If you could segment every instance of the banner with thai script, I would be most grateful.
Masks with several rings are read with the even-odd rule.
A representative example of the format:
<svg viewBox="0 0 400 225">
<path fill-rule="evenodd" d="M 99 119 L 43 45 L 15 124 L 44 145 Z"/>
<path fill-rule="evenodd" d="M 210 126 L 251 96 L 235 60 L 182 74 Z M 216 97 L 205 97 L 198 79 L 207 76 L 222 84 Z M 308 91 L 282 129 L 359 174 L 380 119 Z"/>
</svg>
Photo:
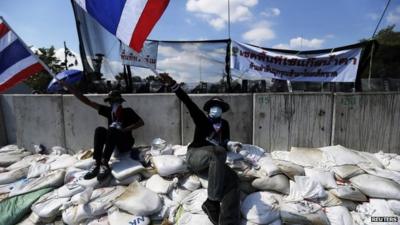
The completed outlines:
<svg viewBox="0 0 400 225">
<path fill-rule="evenodd" d="M 268 50 L 233 41 L 232 40 L 231 51 L 231 69 L 234 74 L 240 74 L 242 78 L 253 79 L 262 79 L 269 78 L 294 81 L 325 82 L 354 82 L 356 78 L 362 48 L 356 48 L 319 54 L 294 54 Z"/>
<path fill-rule="evenodd" d="M 156 41 L 146 41 L 144 45 L 140 54 L 139 53 L 140 57 L 138 57 L 138 54 L 129 47 L 124 44 L 121 45 L 120 53 L 122 62 L 124 65 L 137 66 L 135 67 L 151 68 L 156 69 L 157 59 L 158 46 L 158 42 Z"/>
</svg>

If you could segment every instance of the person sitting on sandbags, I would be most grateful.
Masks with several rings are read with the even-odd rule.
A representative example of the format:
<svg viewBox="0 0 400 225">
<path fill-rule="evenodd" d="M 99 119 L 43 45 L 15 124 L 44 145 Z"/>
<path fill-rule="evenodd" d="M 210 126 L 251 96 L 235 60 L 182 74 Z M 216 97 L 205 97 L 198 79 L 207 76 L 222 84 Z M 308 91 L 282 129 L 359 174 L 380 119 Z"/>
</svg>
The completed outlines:
<svg viewBox="0 0 400 225">
<path fill-rule="evenodd" d="M 110 91 L 104 101 L 110 105 L 108 106 L 91 101 L 76 89 L 64 83 L 63 84 L 67 89 L 82 102 L 98 111 L 99 115 L 106 117 L 108 121 L 108 128 L 102 127 L 98 127 L 95 129 L 94 140 L 94 151 L 93 158 L 96 162 L 89 170 L 87 174 L 84 175 L 84 179 L 88 180 L 96 177 L 100 181 L 104 180 L 111 173 L 111 169 L 109 165 L 109 161 L 113 152 L 116 147 L 120 152 L 131 151 L 139 151 L 131 149 L 135 141 L 132 135 L 132 130 L 136 129 L 144 125 L 143 121 L 131 107 L 123 108 L 122 103 L 126 101 L 122 97 L 120 91 L 116 90 Z M 138 157 L 138 152 L 132 152 L 132 156 Z"/>
<path fill-rule="evenodd" d="M 195 124 L 194 139 L 188 147 L 186 158 L 189 169 L 201 176 L 208 176 L 208 199 L 203 203 L 202 208 L 213 224 L 240 224 L 240 204 L 238 184 L 238 178 L 235 172 L 229 167 L 225 163 L 227 155 L 227 144 L 230 138 L 229 122 L 221 118 L 222 113 L 228 111 L 230 107 L 225 101 L 218 97 L 214 97 L 207 101 L 203 108 L 206 113 L 201 110 L 169 75 L 165 73 L 160 75 L 164 83 L 170 86 L 180 100 L 186 105 Z"/>
</svg>

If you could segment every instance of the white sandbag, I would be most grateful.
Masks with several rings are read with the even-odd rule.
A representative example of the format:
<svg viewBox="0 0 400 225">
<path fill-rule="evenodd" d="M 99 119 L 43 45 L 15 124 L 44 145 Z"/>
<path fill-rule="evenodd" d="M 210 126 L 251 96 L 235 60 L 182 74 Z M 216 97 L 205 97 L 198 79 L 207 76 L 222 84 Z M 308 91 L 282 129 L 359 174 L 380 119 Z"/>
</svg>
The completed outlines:
<svg viewBox="0 0 400 225">
<path fill-rule="evenodd" d="M 180 204 L 186 196 L 190 194 L 191 192 L 189 190 L 177 187 L 178 188 L 174 188 L 169 194 L 169 198 L 173 200 L 175 202 Z"/>
<path fill-rule="evenodd" d="M 400 215 L 400 201 L 398 200 L 388 200 L 388 205 L 391 211 L 395 213 L 396 215 Z"/>
<path fill-rule="evenodd" d="M 49 172 L 51 168 L 50 169 L 50 164 L 38 162 L 34 162 L 29 168 L 27 175 L 27 178 L 33 178 L 41 176 L 41 175 Z"/>
<path fill-rule="evenodd" d="M 169 155 L 173 154 L 173 152 L 172 145 L 167 143 L 166 141 L 160 138 L 156 138 L 152 140 L 151 147 L 150 151 L 149 151 L 152 156 L 161 155 Z"/>
<path fill-rule="evenodd" d="M 328 218 L 331 225 L 353 225 L 353 220 L 351 215 L 349 211 L 346 207 L 342 206 L 336 206 L 332 207 L 327 207 L 326 210 L 326 214 Z"/>
<path fill-rule="evenodd" d="M 201 183 L 198 176 L 194 175 L 190 175 L 183 180 L 180 185 L 184 188 L 190 191 L 193 191 L 199 189 L 201 187 Z"/>
<path fill-rule="evenodd" d="M 280 174 L 270 177 L 257 178 L 250 184 L 255 188 L 256 188 L 260 190 L 268 191 L 268 190 L 272 191 L 276 191 L 280 193 L 287 194 L 289 194 L 290 190 L 290 187 L 289 180 L 286 176 L 282 174 Z"/>
<path fill-rule="evenodd" d="M 208 195 L 207 193 L 207 189 L 199 189 L 194 191 L 185 197 L 182 201 L 182 205 L 184 210 L 191 213 L 198 214 L 204 213 L 201 207 L 203 203 L 207 200 Z"/>
<path fill-rule="evenodd" d="M 182 159 L 174 155 L 161 155 L 157 156 L 153 156 L 151 160 L 157 171 L 161 176 L 168 176 L 174 174 L 182 173 L 187 171 L 187 167 Z"/>
<path fill-rule="evenodd" d="M 389 170 L 381 168 L 374 166 L 369 165 L 371 164 L 359 164 L 360 168 L 364 170 L 367 173 L 371 175 L 375 175 L 376 176 L 385 178 L 390 179 L 397 182 L 398 183 L 400 183 L 400 172 L 394 171 Z"/>
<path fill-rule="evenodd" d="M 279 219 L 280 215 L 279 210 L 279 202 L 281 198 L 279 195 L 267 192 L 256 192 L 247 196 L 244 200 L 241 205 L 241 212 L 244 218 L 249 221 L 254 223 L 261 224 L 267 224 Z"/>
<path fill-rule="evenodd" d="M 94 219 L 87 221 L 86 220 L 86 225 L 110 225 L 109 221 L 108 216 L 102 216 L 102 217 Z"/>
<path fill-rule="evenodd" d="M 200 182 L 202 187 L 203 188 L 207 189 L 208 187 L 208 179 L 201 177 L 199 177 Z"/>
<path fill-rule="evenodd" d="M 149 218 L 144 216 L 137 216 L 129 214 L 125 212 L 120 211 L 117 209 L 113 209 L 108 211 L 108 216 L 109 224 L 112 225 L 149 225 L 150 223 L 151 222 Z"/>
<path fill-rule="evenodd" d="M 367 174 L 363 174 L 354 177 L 350 179 L 351 183 L 363 193 L 370 197 L 390 199 L 400 199 L 400 184 L 388 179 L 372 175 Z"/>
<path fill-rule="evenodd" d="M 28 168 L 19 168 L 21 169 L 16 169 L 11 171 L 0 173 L 0 185 L 3 184 L 7 184 L 12 183 L 26 177 L 27 176 Z"/>
<path fill-rule="evenodd" d="M 384 153 L 381 151 L 379 152 L 374 154 L 374 155 L 379 161 L 379 162 L 383 164 L 385 168 L 391 170 L 400 172 L 400 156 L 396 154 Z"/>
<path fill-rule="evenodd" d="M 317 204 L 306 201 L 300 201 L 298 202 L 285 202 L 281 204 L 281 219 L 283 223 L 290 224 L 298 224 L 319 225 L 329 225 L 329 221 L 326 215 L 322 210 L 321 206 Z"/>
<path fill-rule="evenodd" d="M 118 185 L 127 186 L 132 183 L 137 181 L 138 182 L 142 180 L 142 175 L 140 174 L 135 174 L 137 175 L 130 176 L 124 179 L 125 180 L 120 180 L 114 179 L 110 182 L 109 186 L 114 186 Z"/>
<path fill-rule="evenodd" d="M 176 202 L 172 201 L 168 196 L 164 195 L 160 195 L 160 196 L 162 200 L 162 205 L 161 209 L 150 217 L 152 221 L 156 220 L 161 221 L 166 218 L 170 218 L 174 219 L 174 216 L 179 206 Z"/>
<path fill-rule="evenodd" d="M 50 164 L 50 169 L 52 170 L 63 169 L 73 166 L 75 166 L 73 165 L 79 161 L 74 157 L 70 155 L 66 154 L 64 154 L 57 157 L 57 159 L 51 163 Z"/>
<path fill-rule="evenodd" d="M 383 199 L 375 199 L 371 198 L 370 201 L 357 206 L 356 212 L 360 215 L 358 215 L 358 220 L 363 224 L 371 225 L 375 224 L 380 225 L 399 225 L 398 221 L 381 221 L 383 222 L 371 221 L 372 216 L 373 217 L 386 217 L 399 218 L 391 211 L 387 201 Z"/>
<path fill-rule="evenodd" d="M 112 170 L 112 174 L 115 178 L 119 180 L 123 180 L 130 176 L 132 176 L 138 174 L 145 169 L 140 162 L 132 159 L 131 158 L 129 154 L 124 154 L 119 157 L 119 158 L 112 162 L 111 166 Z"/>
<path fill-rule="evenodd" d="M 119 208 L 133 215 L 143 216 L 147 216 L 153 214 L 161 209 L 161 200 L 159 196 L 154 192 L 146 188 L 139 183 L 135 182 L 130 184 L 122 195 L 115 199 L 116 200 L 112 203 Z"/>
<path fill-rule="evenodd" d="M 305 199 L 312 199 L 316 200 L 320 199 L 325 198 L 327 194 L 322 186 L 322 185 L 308 177 L 302 176 L 295 176 L 295 182 L 291 181 L 290 182 L 290 193 L 288 197 L 287 195 L 287 200 L 294 201 L 299 201 Z"/>
<path fill-rule="evenodd" d="M 66 184 L 65 184 L 59 188 L 54 191 L 54 195 L 55 195 L 60 198 L 64 198 L 69 197 L 69 198 L 79 193 L 84 191 L 86 189 L 85 187 L 75 183 L 71 182 Z"/>
<path fill-rule="evenodd" d="M 41 197 L 31 206 L 31 210 L 37 215 L 41 218 L 41 221 L 50 221 L 54 219 L 59 215 L 61 215 L 60 209 L 62 205 L 69 201 L 70 197 L 58 198 L 54 191 L 46 194 Z"/>
<path fill-rule="evenodd" d="M 305 168 L 305 175 L 310 178 L 319 183 L 325 188 L 330 189 L 338 187 L 334 178 L 334 174 L 332 172 L 319 169 Z"/>
<path fill-rule="evenodd" d="M 366 201 L 368 200 L 366 196 L 358 189 L 351 185 L 339 185 L 337 188 L 330 190 L 330 194 L 331 193 L 338 197 L 342 199 L 345 199 L 353 201 Z"/>
<path fill-rule="evenodd" d="M 90 201 L 87 203 L 69 207 L 63 211 L 62 216 L 63 220 L 66 224 L 73 225 L 77 224 L 88 219 L 93 219 L 97 217 L 106 213 L 108 209 L 112 206 L 112 201 L 119 196 L 125 191 L 125 188 L 121 186 L 115 186 L 117 187 L 100 188 L 93 191 L 90 197 Z M 73 201 L 73 199 L 70 200 Z"/>
<path fill-rule="evenodd" d="M 77 168 L 85 170 L 87 170 L 93 166 L 96 162 L 93 158 L 87 158 L 89 159 L 79 160 L 75 163 L 74 167 Z"/>
<path fill-rule="evenodd" d="M 23 150 L 23 149 L 18 147 L 17 145 L 11 144 L 12 145 L 7 145 L 0 148 L 0 153 L 12 152 L 14 151 Z"/>
<path fill-rule="evenodd" d="M 64 178 L 65 172 L 64 170 L 56 170 L 42 176 L 38 178 L 28 179 L 24 181 L 26 182 L 21 183 L 14 189 L 10 192 L 10 196 L 13 196 L 37 190 L 44 188 L 52 187 L 56 188 L 62 186 Z"/>
<path fill-rule="evenodd" d="M 173 154 L 176 156 L 186 156 L 187 152 L 187 150 L 188 146 L 186 145 L 187 146 L 181 145 L 173 145 L 172 148 L 173 150 Z"/>
<path fill-rule="evenodd" d="M 281 173 L 280 169 L 279 168 L 274 162 L 270 155 L 266 153 L 265 156 L 261 157 L 258 162 L 259 167 L 260 165 L 260 170 L 265 171 L 267 175 L 268 176 L 272 176 Z"/>
<path fill-rule="evenodd" d="M 256 165 L 260 159 L 264 156 L 265 150 L 258 146 L 247 144 L 241 144 L 241 148 L 240 149 L 239 154 L 241 154 L 245 160 L 253 164 L 254 165 Z"/>
<path fill-rule="evenodd" d="M 25 157 L 31 155 L 31 153 L 25 150 L 14 150 L 16 151 L 11 151 L 0 153 L 0 167 L 7 167 L 21 160 Z"/>
<path fill-rule="evenodd" d="M 21 160 L 14 163 L 7 167 L 5 168 L 10 171 L 13 170 L 23 168 L 29 168 L 32 164 L 33 163 L 45 158 L 47 157 L 39 154 L 33 154 L 35 155 L 30 155 L 25 157 Z"/>
<path fill-rule="evenodd" d="M 49 154 L 54 155 L 58 155 L 62 156 L 60 155 L 66 154 L 68 153 L 67 149 L 64 148 L 60 146 L 53 146 L 51 149 L 51 153 Z"/>
<path fill-rule="evenodd" d="M 40 218 L 40 217 L 33 212 L 31 212 L 28 216 L 21 221 L 22 222 L 17 223 L 17 225 L 36 225 L 41 223 Z"/>
<path fill-rule="evenodd" d="M 234 164 L 234 162 L 239 160 L 243 160 L 243 156 L 241 154 L 234 152 L 227 152 L 226 161 L 227 164 Z"/>
<path fill-rule="evenodd" d="M 367 160 L 362 156 L 358 154 L 356 150 L 349 149 L 340 145 L 336 145 L 334 146 L 330 146 L 319 148 L 319 149 L 323 151 L 323 158 L 325 163 L 328 163 L 334 166 L 347 165 L 356 165 L 360 163 L 367 162 Z"/>
<path fill-rule="evenodd" d="M 296 164 L 300 165 L 304 167 L 311 167 L 324 168 L 320 166 L 322 162 L 321 160 L 323 156 L 323 153 L 320 149 L 316 148 L 302 148 L 292 147 L 289 153 L 289 161 Z"/>
<path fill-rule="evenodd" d="M 84 180 L 84 175 L 88 172 L 87 170 L 83 170 L 76 168 L 75 168 L 72 167 L 67 169 L 66 174 L 64 179 L 64 183 L 71 183 L 79 185 L 85 187 L 90 187 L 94 189 L 95 188 L 99 187 L 100 185 L 99 181 L 96 178 L 87 180 L 85 178 Z"/>
<path fill-rule="evenodd" d="M 292 163 L 288 161 L 274 160 L 275 165 L 280 169 L 280 171 L 293 180 L 294 178 L 294 176 L 304 176 L 305 174 L 304 168 L 302 166 Z"/>
<path fill-rule="evenodd" d="M 327 193 L 326 197 L 319 199 L 318 204 L 319 204 L 323 207 L 330 207 L 337 206 L 341 206 L 343 205 L 343 201 L 336 196 L 330 192 L 325 192 Z"/>
<path fill-rule="evenodd" d="M 154 192 L 160 194 L 165 194 L 169 193 L 169 191 L 177 185 L 178 181 L 177 177 L 172 180 L 167 180 L 161 177 L 160 175 L 156 174 L 155 174 L 147 180 L 145 187 Z"/>
<path fill-rule="evenodd" d="M 342 165 L 340 166 L 336 166 L 332 168 L 333 172 L 337 175 L 342 179 L 349 179 L 352 177 L 366 173 L 362 169 L 355 165 Z"/>
<path fill-rule="evenodd" d="M 177 225 L 213 225 L 213 223 L 209 220 L 207 215 L 203 214 L 193 214 L 188 212 L 184 212 L 180 218 L 177 223 Z"/>
<path fill-rule="evenodd" d="M 374 167 L 382 168 L 383 169 L 384 167 L 382 163 L 374 156 L 374 154 L 367 152 L 357 151 L 357 155 L 358 154 L 365 158 L 367 163 L 368 164 L 369 164 Z"/>
<path fill-rule="evenodd" d="M 272 159 L 276 160 L 289 161 L 289 151 L 273 151 L 272 153 L 271 151 L 271 155 Z"/>
</svg>

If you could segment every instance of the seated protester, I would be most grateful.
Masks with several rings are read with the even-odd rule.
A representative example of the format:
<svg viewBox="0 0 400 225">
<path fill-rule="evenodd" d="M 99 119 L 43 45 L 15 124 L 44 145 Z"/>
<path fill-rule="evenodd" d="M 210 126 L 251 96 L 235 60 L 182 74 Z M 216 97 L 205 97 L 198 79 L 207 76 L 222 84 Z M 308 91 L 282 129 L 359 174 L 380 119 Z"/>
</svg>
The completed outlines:
<svg viewBox="0 0 400 225">
<path fill-rule="evenodd" d="M 68 89 L 72 93 L 81 101 L 85 104 L 97 110 L 100 115 L 106 117 L 108 121 L 108 128 L 102 127 L 98 127 L 95 129 L 94 140 L 94 153 L 93 157 L 96 161 L 95 165 L 90 168 L 88 173 L 84 177 L 84 179 L 91 179 L 95 177 L 100 181 L 104 180 L 111 172 L 109 161 L 115 148 L 122 152 L 131 151 L 134 144 L 134 139 L 132 136 L 132 130 L 140 127 L 144 125 L 143 121 L 135 112 L 132 108 L 126 108 L 122 107 L 122 103 L 125 101 L 122 97 L 120 92 L 116 90 L 110 92 L 104 100 L 105 102 L 109 103 L 110 106 L 99 104 L 90 100 L 75 89 L 63 83 Z M 138 152 L 132 152 L 135 154 L 131 154 L 138 156 Z"/>
<path fill-rule="evenodd" d="M 195 125 L 195 129 L 193 141 L 188 147 L 188 151 L 186 157 L 189 168 L 195 173 L 201 176 L 204 175 L 208 176 L 208 199 L 203 203 L 202 208 L 213 224 L 240 224 L 240 203 L 238 185 L 238 178 L 235 172 L 225 164 L 227 153 L 227 144 L 230 138 L 229 122 L 221 118 L 222 113 L 229 110 L 229 105 L 220 98 L 215 97 L 206 102 L 203 108 L 206 113 L 201 110 L 179 86 L 168 74 L 160 74 L 164 83 L 170 86 L 177 96 L 187 107 Z"/>
</svg>

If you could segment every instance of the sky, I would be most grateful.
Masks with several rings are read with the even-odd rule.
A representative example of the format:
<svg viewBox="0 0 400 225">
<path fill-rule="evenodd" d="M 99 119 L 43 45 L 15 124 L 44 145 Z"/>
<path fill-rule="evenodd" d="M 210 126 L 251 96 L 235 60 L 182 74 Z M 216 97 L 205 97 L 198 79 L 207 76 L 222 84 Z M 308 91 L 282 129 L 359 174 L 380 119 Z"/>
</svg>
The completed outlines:
<svg viewBox="0 0 400 225">
<path fill-rule="evenodd" d="M 356 43 L 361 39 L 371 37 L 386 4 L 387 0 L 262 0 L 230 0 L 230 37 L 237 41 L 258 45 L 263 47 L 302 50 L 331 48 Z M 70 0 L 37 0 L 33 1 L 19 0 L 0 0 L 0 14 L 28 45 L 36 47 L 46 47 L 55 46 L 61 56 L 64 41 L 66 41 L 69 48 L 75 52 L 79 52 L 76 28 Z M 149 38 L 159 40 L 195 40 L 224 39 L 229 37 L 228 30 L 228 0 L 170 0 L 170 3 L 164 14 L 151 33 Z M 400 29 L 400 0 L 392 0 L 379 28 L 382 28 L 392 24 L 396 25 L 396 30 Z"/>
</svg>

